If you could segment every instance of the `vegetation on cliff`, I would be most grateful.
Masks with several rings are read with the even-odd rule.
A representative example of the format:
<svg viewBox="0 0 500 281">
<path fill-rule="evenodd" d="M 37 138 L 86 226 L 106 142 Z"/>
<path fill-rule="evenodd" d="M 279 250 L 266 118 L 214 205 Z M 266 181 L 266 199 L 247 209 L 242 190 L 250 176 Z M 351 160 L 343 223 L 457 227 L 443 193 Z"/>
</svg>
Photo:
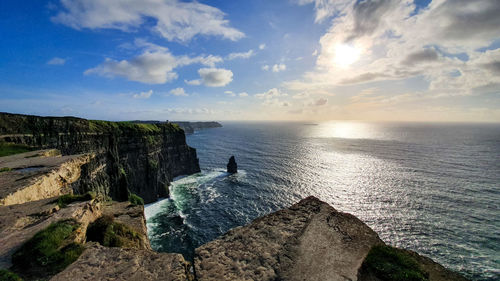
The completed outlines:
<svg viewBox="0 0 500 281">
<path fill-rule="evenodd" d="M 429 274 L 422 269 L 417 261 L 405 251 L 400 249 L 385 245 L 375 245 L 370 251 L 364 261 L 361 269 L 374 275 L 381 280 L 394 281 L 429 281 Z"/>
<path fill-rule="evenodd" d="M 104 246 L 109 247 L 140 248 L 141 238 L 139 234 L 126 225 L 121 223 L 115 222 L 112 216 L 107 215 L 101 217 L 89 226 L 87 230 L 87 240 L 97 242 Z"/>
<path fill-rule="evenodd" d="M 12 155 L 20 153 L 28 152 L 34 149 L 26 145 L 21 144 L 17 144 L 4 142 L 0 142 L 0 157 Z"/>
<path fill-rule="evenodd" d="M 164 132 L 180 132 L 183 130 L 176 124 L 164 122 L 152 124 L 146 123 L 124 121 L 120 122 L 93 120 L 89 120 L 73 117 L 44 117 L 27 115 L 4 113 L 0 113 L 0 135 L 7 134 L 42 134 L 65 133 L 117 133 L 158 134 Z"/>
<path fill-rule="evenodd" d="M 94 199 L 96 196 L 95 192 L 88 192 L 82 195 L 68 194 L 67 194 L 60 196 L 56 201 L 59 207 L 63 208 L 70 204 L 74 202 L 88 201 Z"/>
<path fill-rule="evenodd" d="M 82 245 L 74 242 L 75 236 L 81 225 L 72 219 L 55 222 L 45 229 L 36 234 L 15 252 L 12 258 L 13 267 L 14 271 L 19 272 L 28 276 L 43 276 L 56 274 L 61 271 L 76 260 L 80 256 L 84 249 Z"/>
<path fill-rule="evenodd" d="M 144 200 L 139 196 L 135 194 L 131 193 L 130 193 L 129 197 L 129 201 L 132 205 L 136 206 L 134 205 L 144 205 Z"/>
<path fill-rule="evenodd" d="M 23 279 L 21 278 L 16 274 L 10 271 L 4 269 L 0 269 L 0 281 L 23 281 Z"/>
</svg>

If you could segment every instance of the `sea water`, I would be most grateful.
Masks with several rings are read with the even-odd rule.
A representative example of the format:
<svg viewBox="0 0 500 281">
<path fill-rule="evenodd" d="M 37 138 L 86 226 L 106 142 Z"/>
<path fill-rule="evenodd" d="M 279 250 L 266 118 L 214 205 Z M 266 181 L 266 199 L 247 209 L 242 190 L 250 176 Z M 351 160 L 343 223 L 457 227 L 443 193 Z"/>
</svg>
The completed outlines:
<svg viewBox="0 0 500 281">
<path fill-rule="evenodd" d="M 221 128 L 203 130 L 187 136 L 188 144 L 197 149 L 202 173 L 178 178 L 170 185 L 170 198 L 148 205 L 146 211 L 148 231 L 152 246 L 156 251 L 181 253 L 188 259 L 192 259 L 195 248 L 214 239 L 234 227 L 244 225 L 258 217 L 289 206 L 310 195 L 314 195 L 340 211 L 352 213 L 373 228 L 386 243 L 416 251 L 474 280 L 499 280 L 500 272 L 500 124 L 443 124 L 332 122 L 317 123 L 227 123 Z M 224 172 L 230 155 L 236 156 L 239 172 L 233 175 Z"/>
</svg>

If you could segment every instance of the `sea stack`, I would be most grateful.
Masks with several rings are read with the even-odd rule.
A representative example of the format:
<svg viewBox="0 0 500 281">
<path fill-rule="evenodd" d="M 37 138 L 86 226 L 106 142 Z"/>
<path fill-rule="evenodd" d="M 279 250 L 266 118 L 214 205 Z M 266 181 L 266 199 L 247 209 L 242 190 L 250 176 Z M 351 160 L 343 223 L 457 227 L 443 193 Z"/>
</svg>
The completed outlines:
<svg viewBox="0 0 500 281">
<path fill-rule="evenodd" d="M 234 156 L 231 156 L 227 165 L 227 172 L 232 174 L 237 173 L 237 164 Z"/>
</svg>

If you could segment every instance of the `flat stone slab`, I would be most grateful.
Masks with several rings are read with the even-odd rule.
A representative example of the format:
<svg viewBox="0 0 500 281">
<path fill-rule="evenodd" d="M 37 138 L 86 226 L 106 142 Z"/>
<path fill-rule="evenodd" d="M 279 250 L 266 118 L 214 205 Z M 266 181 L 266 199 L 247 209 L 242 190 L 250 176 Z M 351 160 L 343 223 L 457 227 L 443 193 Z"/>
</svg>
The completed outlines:
<svg viewBox="0 0 500 281">
<path fill-rule="evenodd" d="M 57 150 L 40 150 L 2 157 L 0 157 L 0 168 L 7 168 L 11 170 L 0 172 L 0 205 L 8 205 L 19 204 L 31 201 L 39 200 L 69 193 L 69 186 L 80 177 L 80 166 L 89 161 L 90 156 L 82 155 L 77 155 L 59 156 Z"/>
<path fill-rule="evenodd" d="M 256 219 L 249 225 L 233 229 L 221 237 L 196 249 L 195 254 L 195 271 L 198 280 L 296 280 L 321 281 L 330 280 L 334 281 L 357 280 L 358 270 L 371 247 L 382 242 L 374 231 L 353 215 L 336 211 L 333 207 L 313 197 L 309 197 L 287 209 Z"/>
<path fill-rule="evenodd" d="M 188 272 L 188 265 L 181 254 L 157 253 L 149 250 L 135 249 L 110 248 L 101 246 L 96 243 L 86 243 L 87 248 L 77 261 L 51 279 L 53 281 L 64 281 L 71 280 L 75 281 L 84 280 L 122 280 L 139 281 L 160 280 L 183 281 L 190 280 Z"/>
</svg>

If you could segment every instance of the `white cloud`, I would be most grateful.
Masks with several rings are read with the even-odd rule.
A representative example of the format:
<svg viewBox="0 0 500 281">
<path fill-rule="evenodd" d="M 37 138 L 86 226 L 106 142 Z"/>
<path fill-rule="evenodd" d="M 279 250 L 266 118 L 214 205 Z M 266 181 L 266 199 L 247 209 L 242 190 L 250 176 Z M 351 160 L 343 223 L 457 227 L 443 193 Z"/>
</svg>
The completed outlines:
<svg viewBox="0 0 500 281">
<path fill-rule="evenodd" d="M 263 43 L 259 45 L 259 50 L 264 50 L 266 48 L 266 44 Z"/>
<path fill-rule="evenodd" d="M 260 99 L 269 99 L 273 98 L 289 96 L 285 93 L 276 88 L 272 88 L 266 92 L 260 93 L 254 96 Z"/>
<path fill-rule="evenodd" d="M 304 5 L 313 3 L 315 7 L 314 6 L 316 13 L 316 17 L 315 21 L 320 22 L 327 18 L 332 16 L 351 4 L 353 2 L 350 0 L 297 0 L 299 5 Z"/>
<path fill-rule="evenodd" d="M 198 70 L 198 72 L 204 85 L 211 87 L 221 87 L 226 85 L 230 83 L 233 79 L 233 74 L 231 70 L 229 70 L 221 68 L 202 68 Z"/>
<path fill-rule="evenodd" d="M 291 97 L 294 99 L 302 99 L 309 98 L 310 96 L 310 94 L 306 92 L 302 92 L 297 94 Z"/>
<path fill-rule="evenodd" d="M 67 60 L 62 58 L 56 57 L 53 58 L 46 63 L 49 65 L 64 65 L 66 61 Z"/>
<path fill-rule="evenodd" d="M 240 97 L 247 97 L 248 95 L 248 93 L 244 92 L 242 92 L 238 94 Z"/>
<path fill-rule="evenodd" d="M 270 65 L 264 65 L 263 67 L 262 65 L 262 70 L 267 71 L 268 71 L 270 67 L 268 66 Z"/>
<path fill-rule="evenodd" d="M 318 99 L 314 101 L 309 104 L 311 106 L 322 106 L 327 104 L 328 100 L 324 98 L 319 98 L 321 99 Z"/>
<path fill-rule="evenodd" d="M 250 50 L 246 52 L 234 53 L 230 53 L 227 58 L 229 60 L 231 60 L 239 58 L 243 59 L 247 59 L 251 57 L 255 54 L 253 50 Z"/>
<path fill-rule="evenodd" d="M 170 94 L 177 96 L 188 96 L 188 95 L 183 88 L 179 87 L 179 88 L 172 89 L 170 92 Z"/>
<path fill-rule="evenodd" d="M 163 110 L 164 112 L 175 115 L 180 114 L 199 115 L 201 114 L 208 115 L 216 114 L 215 113 L 217 112 L 215 110 L 207 108 L 186 108 L 179 107 L 175 108 L 167 108 Z"/>
<path fill-rule="evenodd" d="M 135 99 L 149 99 L 152 95 L 153 94 L 153 90 L 150 90 L 146 92 L 141 92 L 137 94 L 133 94 L 133 96 L 131 96 Z"/>
<path fill-rule="evenodd" d="M 173 70 L 176 68 L 196 63 L 198 63 L 212 67 L 216 63 L 223 60 L 219 57 L 210 55 L 205 57 L 201 56 L 191 58 L 187 56 L 175 56 L 166 48 L 139 40 L 136 40 L 135 45 L 144 49 L 143 53 L 129 60 L 123 60 L 119 61 L 107 58 L 103 63 L 93 68 L 86 70 L 83 74 L 95 74 L 106 77 L 114 77 L 116 76 L 125 78 L 129 80 L 134 81 L 151 84 L 162 84 L 178 78 L 178 74 Z"/>
<path fill-rule="evenodd" d="M 176 0 L 144 0 L 140 1 L 132 0 L 61 0 L 61 11 L 51 18 L 54 22 L 60 23 L 76 29 L 88 28 L 93 29 L 107 28 L 125 31 L 136 31 L 141 27 L 145 26 L 155 33 L 169 40 L 187 41 L 199 34 L 220 36 L 235 41 L 245 36 L 242 32 L 229 26 L 229 21 L 225 18 L 225 14 L 217 8 L 196 2 L 188 2 Z M 154 25 L 147 24 L 154 21 Z"/>
<path fill-rule="evenodd" d="M 223 93 L 229 96 L 234 97 L 237 95 L 233 92 L 231 91 L 226 91 Z"/>
<path fill-rule="evenodd" d="M 202 82 L 201 79 L 196 79 L 194 80 L 184 80 L 185 83 L 189 85 L 201 85 Z"/>
<path fill-rule="evenodd" d="M 417 10 L 413 1 L 405 0 L 378 1 L 332 0 L 298 0 L 299 5 L 313 3 L 316 11 L 316 20 L 321 21 L 329 17 L 335 16 L 330 27 L 320 40 L 321 50 L 317 57 L 315 70 L 304 74 L 299 80 L 285 82 L 285 86 L 290 90 L 301 91 L 310 91 L 315 94 L 320 91 L 326 92 L 342 85 L 367 83 L 373 81 L 403 80 L 418 76 L 423 77 L 429 84 L 427 96 L 464 95 L 490 91 L 494 85 L 500 85 L 500 75 L 495 75 L 494 65 L 485 65 L 484 59 L 494 63 L 500 50 L 477 51 L 488 46 L 500 37 L 500 16 L 500 2 L 495 0 L 445 0 L 433 1 L 425 8 Z"/>
<path fill-rule="evenodd" d="M 279 99 L 275 98 L 270 98 L 272 99 L 267 99 L 263 101 L 262 105 L 266 106 L 277 107 L 289 107 L 290 105 L 290 103 L 285 101 L 280 101 Z"/>
<path fill-rule="evenodd" d="M 277 73 L 278 72 L 286 70 L 286 65 L 284 64 L 275 64 L 274 66 L 273 64 L 272 71 Z"/>
</svg>

